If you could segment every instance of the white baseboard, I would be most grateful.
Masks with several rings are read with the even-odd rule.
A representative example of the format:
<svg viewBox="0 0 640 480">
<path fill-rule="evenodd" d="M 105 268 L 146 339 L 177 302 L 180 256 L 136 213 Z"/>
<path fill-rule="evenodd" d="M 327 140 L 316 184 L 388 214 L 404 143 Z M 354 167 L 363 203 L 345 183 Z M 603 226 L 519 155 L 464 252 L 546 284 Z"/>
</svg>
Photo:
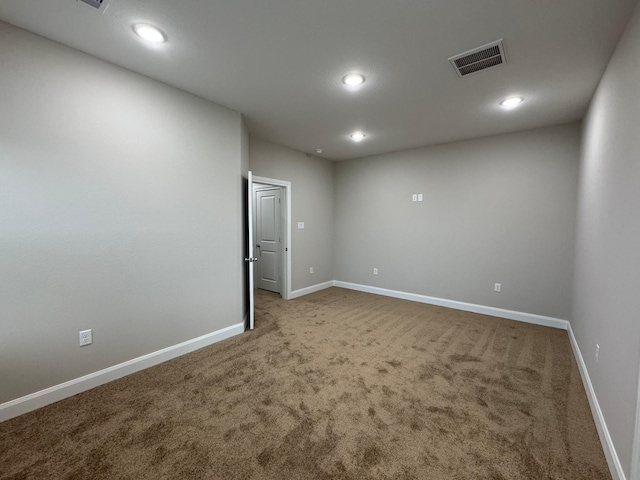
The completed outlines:
<svg viewBox="0 0 640 480">
<path fill-rule="evenodd" d="M 570 341 L 589 402 L 596 426 L 604 452 L 613 480 L 627 480 L 616 451 L 605 421 L 603 413 L 600 407 L 585 363 L 571 326 L 569 324 L 568 333 Z"/>
<path fill-rule="evenodd" d="M 466 311 L 493 316 L 529 323 L 567 330 L 569 321 L 556 318 L 521 312 L 451 300 L 444 299 L 417 294 L 398 291 L 340 281 L 334 281 L 333 286 L 370 293 L 402 299 Z"/>
<path fill-rule="evenodd" d="M 296 290 L 291 292 L 289 299 L 293 299 L 312 293 L 323 290 L 330 287 L 334 286 L 335 281 L 329 281 L 314 285 L 304 288 Z"/>
<path fill-rule="evenodd" d="M 101 385 L 125 376 L 161 363 L 239 334 L 245 332 L 245 323 L 239 323 L 199 337 L 160 350 L 63 383 L 10 401 L 0 405 L 0 422 L 7 420 Z"/>
</svg>

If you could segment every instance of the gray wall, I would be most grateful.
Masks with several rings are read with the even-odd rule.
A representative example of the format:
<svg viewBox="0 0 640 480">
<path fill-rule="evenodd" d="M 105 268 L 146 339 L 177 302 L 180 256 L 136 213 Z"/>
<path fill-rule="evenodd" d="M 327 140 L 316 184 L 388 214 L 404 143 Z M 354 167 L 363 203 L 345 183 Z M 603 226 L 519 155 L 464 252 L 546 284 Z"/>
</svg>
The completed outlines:
<svg viewBox="0 0 640 480">
<path fill-rule="evenodd" d="M 640 355 L 640 191 L 640 97 L 637 92 L 640 78 L 640 12 L 637 8 L 599 86 L 591 105 L 584 126 L 576 248 L 575 279 L 572 326 L 619 457 L 628 479 L 631 467 Z M 600 361 L 595 363 L 595 344 L 600 344 Z"/>
<path fill-rule="evenodd" d="M 336 206 L 335 279 L 349 282 L 565 319 L 569 318 L 580 136 L 580 125 L 566 125 L 394 153 L 337 163 L 336 175 Z M 422 193 L 425 201 L 412 203 L 412 193 Z M 495 282 L 502 284 L 502 293 L 493 293 Z M 379 268 L 379 275 L 373 276 L 373 267 Z"/>
<path fill-rule="evenodd" d="M 303 153 L 251 137 L 250 142 L 250 168 L 255 175 L 292 182 L 292 290 L 296 290 L 324 282 L 333 280 L 333 256 L 334 234 L 333 222 L 334 206 L 334 162 L 315 157 L 308 157 Z M 305 222 L 305 230 L 297 230 L 297 222 Z M 309 267 L 314 267 L 314 274 L 309 273 Z"/>
<path fill-rule="evenodd" d="M 0 295 L 0 403 L 240 322 L 242 318 L 241 219 L 241 115 L 0 22 Z M 93 328 L 94 345 L 78 347 L 78 330 Z"/>
</svg>

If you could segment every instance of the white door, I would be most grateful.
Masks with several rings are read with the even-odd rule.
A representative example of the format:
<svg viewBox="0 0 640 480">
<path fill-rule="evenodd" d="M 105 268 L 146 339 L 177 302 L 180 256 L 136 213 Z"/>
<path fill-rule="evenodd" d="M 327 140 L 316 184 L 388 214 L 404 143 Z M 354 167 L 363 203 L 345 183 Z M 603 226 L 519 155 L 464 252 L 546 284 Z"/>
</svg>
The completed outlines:
<svg viewBox="0 0 640 480">
<path fill-rule="evenodd" d="M 254 270 L 252 266 L 258 259 L 254 257 L 253 208 L 253 179 L 252 173 L 250 170 L 248 173 L 247 198 L 247 213 L 248 235 L 247 239 L 248 243 L 248 256 L 244 259 L 248 266 L 248 274 L 249 320 L 249 329 L 254 330 Z"/>
<path fill-rule="evenodd" d="M 282 293 L 282 229 L 281 191 L 280 187 L 267 187 L 255 189 L 255 253 L 258 260 L 256 267 L 256 287 L 277 293 Z"/>
</svg>

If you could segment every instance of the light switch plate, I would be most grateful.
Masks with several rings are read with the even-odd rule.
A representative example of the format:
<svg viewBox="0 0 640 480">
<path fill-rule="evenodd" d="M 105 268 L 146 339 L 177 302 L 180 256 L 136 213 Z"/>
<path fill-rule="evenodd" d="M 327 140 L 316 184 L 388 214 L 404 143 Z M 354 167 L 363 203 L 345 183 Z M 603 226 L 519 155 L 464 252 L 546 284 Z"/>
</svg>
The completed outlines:
<svg viewBox="0 0 640 480">
<path fill-rule="evenodd" d="M 304 229 L 305 227 L 305 226 L 304 222 L 298 222 L 298 229 Z"/>
</svg>

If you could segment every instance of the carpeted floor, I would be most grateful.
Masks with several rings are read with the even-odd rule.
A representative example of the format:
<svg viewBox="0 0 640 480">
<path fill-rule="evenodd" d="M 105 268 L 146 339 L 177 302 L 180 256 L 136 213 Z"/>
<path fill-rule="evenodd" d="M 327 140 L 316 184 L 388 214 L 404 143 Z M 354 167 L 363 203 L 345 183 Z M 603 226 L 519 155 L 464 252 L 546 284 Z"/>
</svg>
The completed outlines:
<svg viewBox="0 0 640 480">
<path fill-rule="evenodd" d="M 287 302 L 268 292 L 257 292 L 255 330 L 0 424 L 0 479 L 7 479 L 376 479 L 549 479 L 566 480 L 611 479 L 565 331 L 340 289 L 333 288 Z"/>
</svg>

